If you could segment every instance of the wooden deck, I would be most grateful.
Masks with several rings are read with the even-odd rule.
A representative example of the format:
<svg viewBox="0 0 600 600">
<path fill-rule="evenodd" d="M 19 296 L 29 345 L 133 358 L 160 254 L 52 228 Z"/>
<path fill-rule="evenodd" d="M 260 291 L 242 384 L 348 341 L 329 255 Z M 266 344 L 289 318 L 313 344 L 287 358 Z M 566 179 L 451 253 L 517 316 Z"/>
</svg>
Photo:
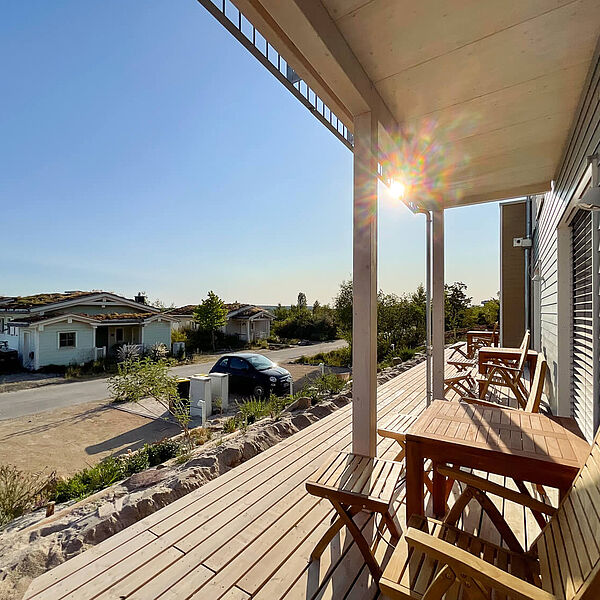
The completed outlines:
<svg viewBox="0 0 600 600">
<path fill-rule="evenodd" d="M 150 599 L 221 599 L 333 598 L 362 599 L 375 598 L 380 595 L 357 549 L 343 530 L 317 563 L 308 563 L 310 552 L 327 527 L 333 514 L 330 503 L 307 494 L 304 483 L 332 451 L 350 449 L 351 405 L 334 413 L 84 553 L 51 570 L 33 582 L 24 598 L 37 600 Z M 380 387 L 378 393 L 378 422 L 384 425 L 400 412 L 421 412 L 425 406 L 425 367 L 423 363 Z M 499 507 L 506 514 L 525 544 L 539 531 L 534 521 L 521 510 L 502 502 Z M 463 526 L 496 542 L 495 534 L 477 510 L 465 515 Z M 397 452 L 393 440 L 379 438 L 378 456 L 393 458 Z M 405 522 L 402 490 L 396 503 L 397 519 L 401 528 Z M 365 516 L 361 522 L 364 528 L 373 528 L 373 522 Z"/>
</svg>

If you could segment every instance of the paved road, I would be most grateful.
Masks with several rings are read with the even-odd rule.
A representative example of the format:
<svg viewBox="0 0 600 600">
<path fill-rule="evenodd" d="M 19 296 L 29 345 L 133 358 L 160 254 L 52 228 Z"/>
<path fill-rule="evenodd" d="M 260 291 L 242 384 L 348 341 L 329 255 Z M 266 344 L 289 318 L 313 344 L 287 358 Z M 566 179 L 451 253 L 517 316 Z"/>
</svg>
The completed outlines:
<svg viewBox="0 0 600 600">
<path fill-rule="evenodd" d="M 102 400 L 108 398 L 106 379 L 96 379 L 92 380 L 71 382 L 49 385 L 31 389 L 0 393 L 0 420 L 5 420 L 98 400 Z M 309 355 L 328 351 L 346 346 L 346 342 L 342 340 L 313 345 L 296 347 L 275 351 L 266 351 L 260 352 L 275 362 L 284 362 L 305 355 Z M 206 373 L 211 368 L 215 361 L 175 367 L 173 372 L 181 376 L 188 376 L 199 373 Z"/>
</svg>

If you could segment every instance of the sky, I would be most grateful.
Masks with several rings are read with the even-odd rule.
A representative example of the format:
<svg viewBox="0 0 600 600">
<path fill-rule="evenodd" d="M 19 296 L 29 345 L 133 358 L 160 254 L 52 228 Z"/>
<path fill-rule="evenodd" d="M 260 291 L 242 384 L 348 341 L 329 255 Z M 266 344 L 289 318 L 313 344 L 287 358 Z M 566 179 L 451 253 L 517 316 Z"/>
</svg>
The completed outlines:
<svg viewBox="0 0 600 600">
<path fill-rule="evenodd" d="M 198 303 L 212 289 L 225 300 L 264 304 L 292 304 L 301 290 L 309 301 L 332 302 L 341 281 L 352 277 L 352 154 L 195 0 L 168 2 L 161 0 L 55 0 L 5 1 L 0 26 L 0 64 L 2 68 L 0 132 L 0 296 L 56 291 L 101 289 L 129 296 L 141 291 L 168 304 Z M 463 281 L 476 302 L 494 296 L 499 288 L 499 207 L 494 203 L 446 211 L 446 282 Z M 393 201 L 384 189 L 380 195 L 379 230 L 379 288 L 388 293 L 412 292 L 424 279 L 425 226 L 423 216 L 413 216 L 404 206 Z"/>
</svg>

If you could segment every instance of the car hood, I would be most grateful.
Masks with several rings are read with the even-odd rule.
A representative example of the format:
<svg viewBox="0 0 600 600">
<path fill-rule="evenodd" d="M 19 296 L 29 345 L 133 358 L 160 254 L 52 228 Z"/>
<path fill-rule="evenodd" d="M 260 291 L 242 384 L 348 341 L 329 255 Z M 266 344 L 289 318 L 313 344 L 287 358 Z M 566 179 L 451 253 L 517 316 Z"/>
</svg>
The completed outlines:
<svg viewBox="0 0 600 600">
<path fill-rule="evenodd" d="M 268 376 L 274 376 L 279 378 L 290 375 L 289 371 L 281 367 L 277 366 L 278 367 L 274 367 L 259 371 L 259 372 Z"/>
</svg>

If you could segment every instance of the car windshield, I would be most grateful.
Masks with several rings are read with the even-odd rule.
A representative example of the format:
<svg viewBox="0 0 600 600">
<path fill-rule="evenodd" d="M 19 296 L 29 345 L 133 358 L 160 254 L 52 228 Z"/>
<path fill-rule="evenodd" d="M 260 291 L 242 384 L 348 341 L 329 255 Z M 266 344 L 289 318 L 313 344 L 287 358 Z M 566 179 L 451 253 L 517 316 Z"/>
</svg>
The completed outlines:
<svg viewBox="0 0 600 600">
<path fill-rule="evenodd" d="M 267 358 L 261 355 L 255 355 L 246 357 L 249 363 L 258 370 L 265 370 L 273 367 L 274 363 Z"/>
</svg>

